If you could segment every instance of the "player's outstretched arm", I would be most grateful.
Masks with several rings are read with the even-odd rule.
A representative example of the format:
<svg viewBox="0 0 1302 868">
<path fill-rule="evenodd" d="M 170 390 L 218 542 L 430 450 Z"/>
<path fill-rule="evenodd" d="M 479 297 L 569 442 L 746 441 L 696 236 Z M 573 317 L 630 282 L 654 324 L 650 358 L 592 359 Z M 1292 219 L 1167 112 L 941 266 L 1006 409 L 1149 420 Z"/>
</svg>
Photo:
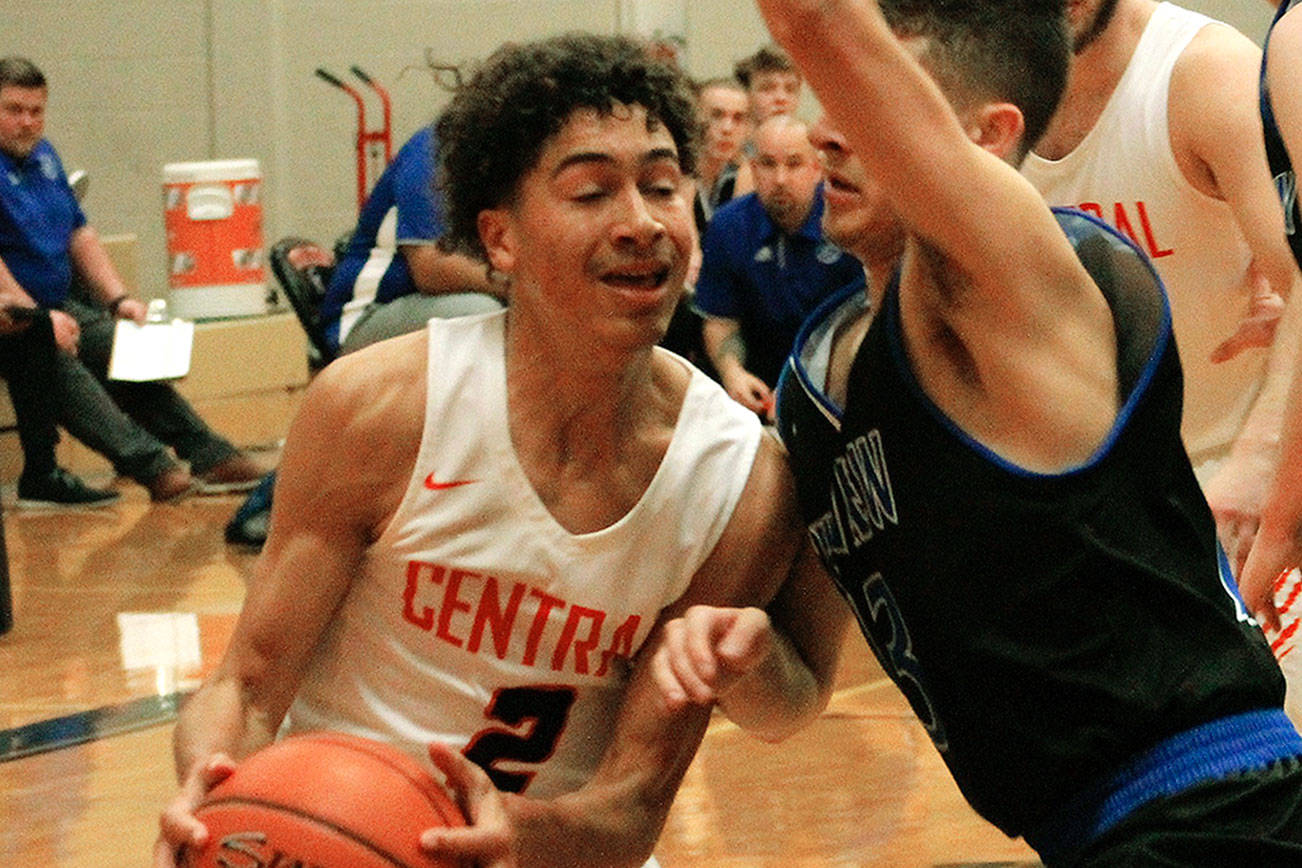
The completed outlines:
<svg viewBox="0 0 1302 868">
<path fill-rule="evenodd" d="M 1299 350 L 1302 339 L 1302 307 L 1290 301 L 1278 323 L 1274 344 L 1270 351 L 1261 388 L 1222 465 L 1203 488 L 1216 521 L 1218 537 L 1230 560 L 1233 573 L 1240 573 L 1257 534 L 1271 481 L 1281 460 L 1286 460 L 1289 453 L 1281 444 L 1289 410 L 1290 387 L 1302 355 Z M 1302 296 L 1302 277 L 1295 273 L 1293 297 Z"/>
<path fill-rule="evenodd" d="M 1261 51 L 1252 41 L 1231 27 L 1205 26 L 1180 56 L 1172 74 L 1169 119 L 1173 149 L 1186 176 L 1193 185 L 1226 201 L 1252 253 L 1254 268 L 1278 296 L 1285 297 L 1290 293 L 1296 267 L 1285 240 L 1283 216 L 1278 194 L 1269 173 L 1258 101 Z M 1226 305 L 1243 305 L 1245 297 L 1224 298 Z"/>
<path fill-rule="evenodd" d="M 826 707 L 833 685 L 840 648 L 849 622 L 849 611 L 808 545 L 803 548 L 791 573 L 767 611 L 756 607 L 738 608 L 695 606 L 666 625 L 665 633 L 652 658 L 652 671 L 666 703 L 673 709 L 691 703 L 709 706 L 716 703 L 734 723 L 765 741 L 779 741 L 810 722 Z"/>
<path fill-rule="evenodd" d="M 1274 581 L 1283 571 L 1302 565 L 1302 376 L 1295 376 L 1289 398 L 1281 447 L 1282 458 L 1275 474 L 1261 517 L 1259 528 L 1239 578 L 1240 591 L 1249 609 L 1266 625 L 1274 629 L 1280 626 L 1274 600 Z M 1295 297 L 1290 303 L 1290 316 L 1302 303 L 1302 298 Z"/>
<path fill-rule="evenodd" d="M 903 224 L 908 237 L 898 288 L 901 331 L 916 376 L 943 413 L 1006 459 L 1037 472 L 1055 473 L 1082 463 L 1095 452 L 1115 423 L 1118 396 L 1114 325 L 1106 301 L 1081 264 L 1042 197 L 1012 166 L 1023 146 L 1025 116 L 1014 102 L 956 95 L 957 113 L 925 64 L 944 64 L 943 49 L 931 47 L 924 37 L 898 40 L 874 0 L 757 0 L 772 33 L 802 69 L 829 117 Z M 1043 17 L 1044 38 L 1056 38 L 1064 54 L 1067 34 Z"/>
<path fill-rule="evenodd" d="M 1203 28 L 1179 58 L 1171 82 L 1170 119 L 1172 145 L 1193 185 L 1222 198 L 1228 204 L 1252 254 L 1252 297 L 1231 293 L 1219 303 L 1247 309 L 1237 332 L 1214 350 L 1213 361 L 1222 361 L 1249 347 L 1271 347 L 1264 383 L 1224 463 L 1204 489 L 1217 521 L 1219 535 L 1236 571 L 1241 568 L 1257 528 L 1267 481 L 1278 458 L 1278 445 L 1286 397 L 1295 362 L 1302 318 L 1295 313 L 1282 321 L 1279 316 L 1299 274 L 1285 240 L 1283 211 L 1268 169 L 1257 99 L 1262 52 L 1250 40 L 1229 27 L 1210 26 Z"/>
<path fill-rule="evenodd" d="M 1240 589 L 1249 608 L 1269 626 L 1279 627 L 1273 599 L 1273 582 L 1280 573 L 1302 563 L 1299 535 L 1302 531 L 1302 377 L 1295 360 L 1290 392 L 1284 413 L 1283 432 L 1280 445 L 1280 462 L 1261 513 L 1260 527 L 1240 576 Z M 1302 65 L 1297 59 L 1302 56 L 1302 11 L 1287 12 L 1273 29 L 1268 46 L 1267 73 L 1275 119 L 1294 168 L 1302 166 Z M 1294 292 L 1284 319 L 1302 319 L 1302 301 Z"/>
<path fill-rule="evenodd" d="M 173 864 L 180 845 L 201 842 L 206 833 L 192 814 L 207 791 L 229 773 L 235 762 L 271 742 L 298 688 L 307 660 L 357 571 L 365 546 L 394 493 L 351 457 L 367 454 L 358 444 L 417 442 L 385 424 L 385 396 L 404 386 L 376 387 L 372 373 L 340 360 L 314 380 L 288 436 L 278 476 L 270 536 L 254 570 L 241 614 L 219 667 L 182 708 L 174 735 L 175 762 L 181 789 L 164 812 L 154 860 L 158 868 Z M 377 467 L 403 467 L 400 455 L 372 455 Z"/>
</svg>

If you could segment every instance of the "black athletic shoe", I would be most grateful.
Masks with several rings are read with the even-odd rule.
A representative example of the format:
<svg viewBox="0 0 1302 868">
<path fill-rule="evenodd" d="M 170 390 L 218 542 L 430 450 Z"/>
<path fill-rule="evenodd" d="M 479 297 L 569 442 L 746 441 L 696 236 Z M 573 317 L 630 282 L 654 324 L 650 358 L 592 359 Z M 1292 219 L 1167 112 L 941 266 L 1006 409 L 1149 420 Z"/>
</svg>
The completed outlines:
<svg viewBox="0 0 1302 868">
<path fill-rule="evenodd" d="M 21 476 L 19 481 L 17 506 L 21 508 L 47 509 L 58 508 L 95 508 L 115 504 L 120 498 L 120 493 L 113 490 L 92 488 L 64 469 L 56 468 L 48 474 L 38 477 Z"/>
</svg>

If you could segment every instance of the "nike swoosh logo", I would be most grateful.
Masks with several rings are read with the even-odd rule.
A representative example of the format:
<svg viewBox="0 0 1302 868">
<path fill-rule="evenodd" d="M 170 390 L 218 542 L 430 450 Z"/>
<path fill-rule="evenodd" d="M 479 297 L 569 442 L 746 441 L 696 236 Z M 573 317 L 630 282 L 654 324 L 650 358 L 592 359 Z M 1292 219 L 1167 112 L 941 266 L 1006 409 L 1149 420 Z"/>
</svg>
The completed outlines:
<svg viewBox="0 0 1302 868">
<path fill-rule="evenodd" d="M 432 472 L 424 479 L 424 485 L 427 489 L 436 491 L 450 489 L 477 482 L 479 480 L 457 480 L 446 482 L 437 482 Z"/>
</svg>

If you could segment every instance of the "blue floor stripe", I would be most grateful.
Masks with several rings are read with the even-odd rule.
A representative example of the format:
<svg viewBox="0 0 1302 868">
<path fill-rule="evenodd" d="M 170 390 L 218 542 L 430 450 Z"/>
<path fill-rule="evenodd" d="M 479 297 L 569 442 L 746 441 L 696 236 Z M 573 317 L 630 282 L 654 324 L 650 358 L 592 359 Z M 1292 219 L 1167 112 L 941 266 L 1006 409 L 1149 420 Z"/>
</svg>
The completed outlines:
<svg viewBox="0 0 1302 868">
<path fill-rule="evenodd" d="M 135 699 L 118 705 L 104 707 L 6 730 L 0 731 L 0 763 L 89 742 L 97 739 L 164 724 L 175 720 L 178 711 L 190 691 Z"/>
</svg>

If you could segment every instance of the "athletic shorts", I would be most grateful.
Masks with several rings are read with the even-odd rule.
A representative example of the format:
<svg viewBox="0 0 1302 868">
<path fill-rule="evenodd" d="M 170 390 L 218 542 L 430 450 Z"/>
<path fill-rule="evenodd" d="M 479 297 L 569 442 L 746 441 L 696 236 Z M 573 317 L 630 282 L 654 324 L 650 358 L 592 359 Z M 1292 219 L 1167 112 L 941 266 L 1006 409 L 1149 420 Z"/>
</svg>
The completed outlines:
<svg viewBox="0 0 1302 868">
<path fill-rule="evenodd" d="M 1266 768 L 1195 786 L 1173 796 L 1160 798 L 1138 808 L 1080 854 L 1045 864 L 1050 868 L 1102 868 L 1106 866 L 1205 866 L 1209 868 L 1302 866 L 1302 757 L 1276 761 Z"/>
</svg>

